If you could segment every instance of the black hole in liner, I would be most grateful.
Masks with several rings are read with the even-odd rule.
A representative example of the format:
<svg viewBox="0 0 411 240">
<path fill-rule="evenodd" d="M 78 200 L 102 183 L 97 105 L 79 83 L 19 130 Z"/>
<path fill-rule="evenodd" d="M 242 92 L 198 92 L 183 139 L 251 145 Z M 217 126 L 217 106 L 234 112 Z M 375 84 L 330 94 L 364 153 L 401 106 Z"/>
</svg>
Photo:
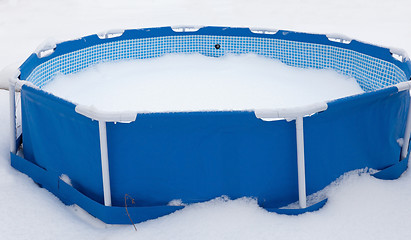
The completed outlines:
<svg viewBox="0 0 411 240">
<path fill-rule="evenodd" d="M 221 45 L 220 47 L 220 44 L 216 44 L 215 47 L 216 49 L 220 49 Z"/>
</svg>

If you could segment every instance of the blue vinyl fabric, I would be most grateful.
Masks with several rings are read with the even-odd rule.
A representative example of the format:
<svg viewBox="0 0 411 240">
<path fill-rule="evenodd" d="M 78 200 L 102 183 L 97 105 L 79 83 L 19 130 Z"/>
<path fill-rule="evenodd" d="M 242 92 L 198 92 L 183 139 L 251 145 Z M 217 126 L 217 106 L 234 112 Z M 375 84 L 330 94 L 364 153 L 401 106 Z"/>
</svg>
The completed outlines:
<svg viewBox="0 0 411 240">
<path fill-rule="evenodd" d="M 24 155 L 26 159 L 47 170 L 59 176 L 64 173 L 71 178 L 73 186 L 81 192 L 85 193 L 91 198 L 95 200 L 100 199 L 103 190 L 102 183 L 98 122 L 94 121 L 74 112 L 75 105 L 36 89 L 23 86 L 21 93 L 23 139 L 24 145 Z"/>
<path fill-rule="evenodd" d="M 98 123 L 75 112 L 75 105 L 45 92 L 38 88 L 24 85 L 21 91 L 24 160 L 14 155 L 14 167 L 28 174 L 59 197 L 67 204 L 78 204 L 93 215 L 108 223 L 128 223 L 128 216 L 124 214 L 124 198 L 126 194 L 135 199 L 135 204 L 128 204 L 135 213 L 137 222 L 164 215 L 181 208 L 166 206 L 171 200 L 180 199 L 185 203 L 204 201 L 223 195 L 233 198 L 246 196 L 257 198 L 260 205 L 272 212 L 298 200 L 296 140 L 295 120 L 265 121 L 258 119 L 253 111 L 157 113 L 138 114 L 136 120 L 130 123 L 107 123 L 107 134 L 111 188 L 113 207 L 104 207 L 99 142 Z M 70 74 L 102 61 L 156 57 L 168 53 L 181 52 L 186 53 L 197 52 L 214 57 L 230 53 L 244 53 L 251 52 L 278 59 L 292 66 L 301 67 L 332 68 L 342 73 L 356 78 L 366 93 L 329 102 L 327 110 L 304 118 L 304 133 L 307 195 L 319 191 L 346 172 L 367 167 L 379 170 L 392 169 L 399 164 L 401 148 L 396 140 L 403 138 L 410 99 L 408 91 L 398 92 L 397 88 L 388 86 L 408 80 L 410 76 L 410 63 L 396 61 L 386 49 L 354 41 L 349 44 L 331 42 L 325 36 L 281 31 L 274 35 L 256 34 L 244 29 L 205 27 L 196 32 L 177 33 L 168 28 L 162 28 L 125 31 L 121 37 L 110 39 L 100 39 L 95 35 L 59 44 L 51 56 L 39 58 L 34 53 L 21 67 L 21 80 L 26 80 L 41 88 L 57 73 Z M 380 174 L 383 178 L 396 178 L 404 169 L 402 165 Z M 58 179 L 63 174 L 70 176 L 72 187 Z M 214 43 L 221 43 L 222 51 L 214 48 Z M 311 208 L 316 210 L 323 205 L 324 201 Z"/>
<path fill-rule="evenodd" d="M 237 198 L 243 196 L 252 196 L 257 197 L 261 206 L 279 207 L 298 200 L 296 143 L 295 134 L 295 121 L 280 121 L 266 122 L 256 118 L 253 112 L 142 114 L 131 124 L 108 124 L 109 154 L 113 191 L 114 196 L 123 196 L 127 193 L 144 205 L 151 204 L 164 204 L 173 199 L 181 199 L 186 202 L 204 201 L 222 195 Z M 328 110 L 304 119 L 307 191 L 308 195 L 319 191 L 347 171 L 367 167 L 377 169 L 382 169 L 398 162 L 401 149 L 397 141 L 404 133 L 408 102 L 407 92 L 396 93 L 397 89 L 393 87 L 385 90 L 379 94 L 370 93 L 330 103 Z M 131 181 L 135 191 L 122 183 Z M 113 199 L 114 204 L 121 204 L 122 198 Z M 122 164 L 124 159 L 136 159 L 126 164 Z M 133 132 L 132 139 L 123 138 Z"/>
<path fill-rule="evenodd" d="M 107 123 L 112 197 L 113 204 L 119 206 L 124 204 L 124 194 L 132 196 L 137 203 L 145 206 L 164 205 L 175 198 L 189 203 L 208 200 L 223 195 L 235 198 L 246 196 L 257 197 L 262 206 L 279 207 L 297 200 L 298 193 L 297 188 L 295 121 L 265 121 L 256 118 L 253 112 L 188 112 L 184 113 L 163 113 L 139 114 L 133 123 Z M 370 93 L 331 102 L 327 110 L 304 119 L 307 190 L 308 195 L 318 191 L 347 171 L 367 167 L 381 170 L 395 163 L 400 159 L 400 148 L 397 141 L 404 133 L 408 102 L 407 91 L 399 92 L 393 87 L 378 93 Z M 58 175 L 65 174 L 71 178 L 74 187 L 96 201 L 103 203 L 98 127 L 98 123 L 76 113 L 74 105 L 36 89 L 24 86 L 22 93 L 24 155 L 28 160 Z"/>
</svg>

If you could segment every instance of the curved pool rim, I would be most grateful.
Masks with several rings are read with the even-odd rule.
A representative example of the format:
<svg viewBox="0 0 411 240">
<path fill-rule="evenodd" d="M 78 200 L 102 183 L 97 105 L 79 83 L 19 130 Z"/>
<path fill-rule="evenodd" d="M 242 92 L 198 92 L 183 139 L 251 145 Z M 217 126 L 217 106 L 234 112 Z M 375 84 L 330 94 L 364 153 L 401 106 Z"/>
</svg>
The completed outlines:
<svg viewBox="0 0 411 240">
<path fill-rule="evenodd" d="M 341 37 L 283 31 L 240 28 L 212 27 L 193 28 L 189 27 L 163 27 L 109 32 L 60 43 L 47 43 L 22 64 L 17 82 L 21 85 L 22 136 L 16 145 L 23 145 L 24 158 L 15 154 L 15 149 L 11 150 L 12 165 L 57 196 L 66 204 L 77 204 L 91 214 L 107 223 L 130 223 L 129 216 L 136 223 L 168 214 L 185 206 L 167 206 L 171 200 L 180 199 L 187 204 L 208 200 L 225 194 L 232 199 L 244 196 L 256 198 L 261 207 L 278 213 L 295 214 L 320 209 L 327 199 L 319 199 L 310 206 L 302 205 L 302 199 L 319 191 L 346 172 L 364 168 L 380 170 L 375 176 L 384 179 L 396 179 L 407 168 L 408 154 L 401 156 L 402 146 L 400 139 L 410 139 L 406 129 L 409 107 L 409 96 L 411 64 L 408 58 L 392 50 Z M 58 73 L 69 74 L 101 62 L 125 59 L 141 59 L 161 56 L 168 53 L 195 53 L 213 57 L 229 54 L 253 53 L 277 59 L 294 67 L 331 68 L 345 75 L 356 78 L 365 93 L 358 95 L 294 109 L 260 109 L 252 111 L 157 113 L 116 112 L 110 113 L 71 103 L 42 91 L 41 87 Z M 125 193 L 135 199 L 135 204 L 128 203 L 128 216 L 124 204 Z M 290 209 L 281 208 L 299 200 L 300 208 Z M 108 146 L 103 150 L 104 140 Z M 274 117 L 282 120 L 271 121 Z"/>
</svg>

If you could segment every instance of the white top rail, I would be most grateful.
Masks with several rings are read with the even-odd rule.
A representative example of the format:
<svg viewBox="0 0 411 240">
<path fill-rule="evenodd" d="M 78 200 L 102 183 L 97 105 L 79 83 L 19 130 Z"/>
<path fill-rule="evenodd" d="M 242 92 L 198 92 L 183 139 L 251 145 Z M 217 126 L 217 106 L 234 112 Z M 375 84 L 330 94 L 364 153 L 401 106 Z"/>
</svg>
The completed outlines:
<svg viewBox="0 0 411 240">
<path fill-rule="evenodd" d="M 91 120 L 95 120 L 107 122 L 116 122 L 127 123 L 135 121 L 135 120 L 137 116 L 137 112 L 126 111 L 118 112 L 112 112 L 100 110 L 92 106 L 77 105 L 75 109 L 76 112 L 87 117 L 93 119 Z"/>
<path fill-rule="evenodd" d="M 263 120 L 268 121 L 273 119 L 284 118 L 288 120 L 293 120 L 298 117 L 302 117 L 311 115 L 326 110 L 329 106 L 324 102 L 320 103 L 292 108 L 270 109 L 262 109 L 254 111 L 256 117 Z M 127 123 L 135 121 L 137 116 L 137 112 L 128 111 L 118 112 L 112 112 L 100 110 L 92 106 L 76 105 L 75 111 L 78 113 L 94 120 L 109 122 L 120 122 Z"/>
<path fill-rule="evenodd" d="M 393 86 L 397 87 L 398 91 L 399 92 L 411 89 L 411 82 L 409 81 L 405 81 L 407 82 L 401 82 Z"/>
<path fill-rule="evenodd" d="M 257 118 L 264 120 L 270 120 L 275 119 L 284 118 L 288 120 L 293 120 L 299 117 L 309 116 L 319 112 L 324 111 L 328 108 L 328 106 L 326 102 L 319 102 L 321 103 L 311 104 L 309 105 L 290 108 L 272 109 L 264 109 L 256 110 L 254 111 Z"/>
</svg>

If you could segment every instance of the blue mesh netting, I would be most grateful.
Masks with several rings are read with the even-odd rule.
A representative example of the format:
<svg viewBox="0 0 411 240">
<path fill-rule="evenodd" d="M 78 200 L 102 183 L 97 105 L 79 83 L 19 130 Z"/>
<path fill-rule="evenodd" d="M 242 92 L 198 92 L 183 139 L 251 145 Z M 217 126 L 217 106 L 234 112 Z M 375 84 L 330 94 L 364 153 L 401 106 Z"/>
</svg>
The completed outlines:
<svg viewBox="0 0 411 240">
<path fill-rule="evenodd" d="M 216 57 L 229 53 L 236 54 L 253 53 L 280 60 L 288 65 L 302 68 L 333 69 L 347 76 L 354 77 L 365 91 L 372 91 L 407 80 L 404 72 L 394 64 L 374 57 L 351 50 L 328 45 L 268 38 L 229 36 L 197 35 L 179 35 L 121 40 L 95 45 L 55 57 L 39 65 L 32 71 L 27 80 L 40 87 L 48 83 L 57 73 L 66 74 L 75 73 L 100 62 L 127 59 L 141 59 L 157 57 L 167 53 L 200 53 L 207 56 Z M 220 50 L 214 47 L 216 43 L 221 45 Z"/>
</svg>

